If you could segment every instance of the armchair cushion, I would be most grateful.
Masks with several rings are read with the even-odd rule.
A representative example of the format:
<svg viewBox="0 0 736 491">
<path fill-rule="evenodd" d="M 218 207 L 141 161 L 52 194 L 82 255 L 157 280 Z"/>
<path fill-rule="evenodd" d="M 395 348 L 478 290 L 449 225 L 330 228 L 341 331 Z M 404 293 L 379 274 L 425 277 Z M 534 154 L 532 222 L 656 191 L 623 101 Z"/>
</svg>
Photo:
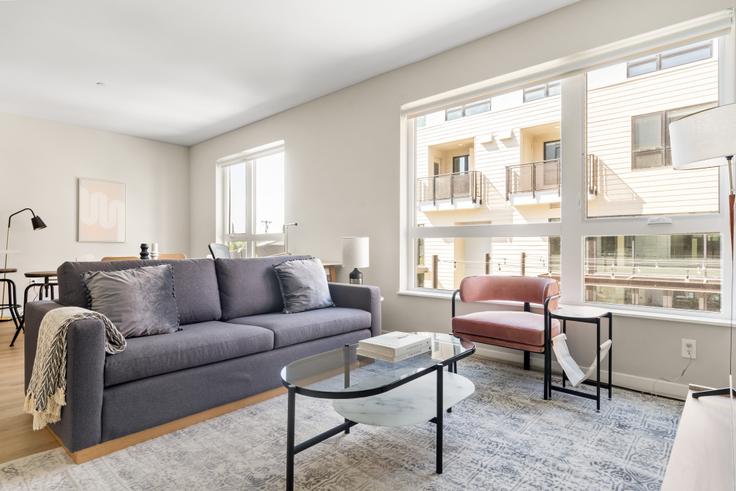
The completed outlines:
<svg viewBox="0 0 736 491">
<path fill-rule="evenodd" d="M 536 313 L 521 311 L 483 311 L 452 318 L 453 333 L 460 336 L 465 335 L 476 337 L 490 338 L 519 345 L 538 347 L 544 347 L 544 316 Z M 551 337 L 556 336 L 560 331 L 559 320 L 552 320 Z"/>
</svg>

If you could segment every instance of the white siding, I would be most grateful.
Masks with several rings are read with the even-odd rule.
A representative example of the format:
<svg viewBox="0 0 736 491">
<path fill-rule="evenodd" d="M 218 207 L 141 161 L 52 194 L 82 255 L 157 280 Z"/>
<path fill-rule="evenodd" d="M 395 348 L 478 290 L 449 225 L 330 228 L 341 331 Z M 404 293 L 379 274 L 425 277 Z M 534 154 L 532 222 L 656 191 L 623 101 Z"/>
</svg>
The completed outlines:
<svg viewBox="0 0 736 491">
<path fill-rule="evenodd" d="M 601 158 L 601 193 L 589 202 L 589 216 L 609 216 L 639 214 L 663 214 L 713 212 L 718 211 L 718 169 L 707 169 L 690 171 L 674 170 L 670 167 L 631 170 L 631 120 L 633 116 L 718 101 L 718 63 L 715 58 L 641 76 L 593 89 L 588 91 L 588 152 Z"/>
</svg>

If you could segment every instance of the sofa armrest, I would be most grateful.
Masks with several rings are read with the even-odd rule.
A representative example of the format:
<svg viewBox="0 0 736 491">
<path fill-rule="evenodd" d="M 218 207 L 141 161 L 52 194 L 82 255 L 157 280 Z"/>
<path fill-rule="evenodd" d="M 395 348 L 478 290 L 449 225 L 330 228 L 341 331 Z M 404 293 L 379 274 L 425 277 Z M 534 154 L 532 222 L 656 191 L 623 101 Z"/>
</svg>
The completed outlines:
<svg viewBox="0 0 736 491">
<path fill-rule="evenodd" d="M 329 283 L 330 296 L 337 307 L 354 308 L 364 310 L 371 313 L 371 326 L 372 336 L 376 336 L 381 334 L 381 300 L 380 289 L 375 286 L 358 285 L 339 283 Z"/>
<path fill-rule="evenodd" d="M 51 426 L 55 434 L 60 438 L 67 449 L 72 452 L 100 443 L 102 432 L 101 424 L 104 382 L 105 347 L 105 331 L 103 323 L 95 318 L 72 322 L 67 333 L 67 374 L 66 405 L 62 408 L 61 421 Z M 53 301 L 29 302 L 26 307 L 24 351 L 25 357 L 25 388 L 27 389 L 34 363 L 39 329 L 41 322 L 46 312 L 63 306 Z"/>
</svg>

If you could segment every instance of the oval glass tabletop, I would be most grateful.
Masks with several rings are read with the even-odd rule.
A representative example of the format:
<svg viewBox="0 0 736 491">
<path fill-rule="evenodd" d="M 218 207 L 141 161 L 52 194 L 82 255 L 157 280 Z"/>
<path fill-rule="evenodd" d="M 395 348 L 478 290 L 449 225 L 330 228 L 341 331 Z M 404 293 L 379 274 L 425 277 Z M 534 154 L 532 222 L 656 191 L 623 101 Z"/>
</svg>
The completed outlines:
<svg viewBox="0 0 736 491">
<path fill-rule="evenodd" d="M 296 392 L 314 397 L 337 399 L 364 397 L 382 393 L 435 370 L 438 364 L 447 365 L 472 354 L 475 350 L 475 344 L 449 334 L 424 332 L 420 333 L 430 338 L 430 350 L 401 361 L 393 362 L 358 354 L 358 345 L 354 344 L 297 360 L 285 366 L 280 373 L 283 385 L 295 387 Z"/>
</svg>

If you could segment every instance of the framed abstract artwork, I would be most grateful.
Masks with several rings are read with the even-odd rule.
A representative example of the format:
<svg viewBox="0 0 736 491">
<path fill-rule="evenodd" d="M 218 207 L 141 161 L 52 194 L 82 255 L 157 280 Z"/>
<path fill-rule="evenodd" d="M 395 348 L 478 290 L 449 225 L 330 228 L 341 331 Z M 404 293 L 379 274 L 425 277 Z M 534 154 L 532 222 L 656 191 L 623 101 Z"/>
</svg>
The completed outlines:
<svg viewBox="0 0 736 491">
<path fill-rule="evenodd" d="M 93 179 L 78 178 L 78 242 L 126 242 L 126 189 L 124 183 Z"/>
</svg>

